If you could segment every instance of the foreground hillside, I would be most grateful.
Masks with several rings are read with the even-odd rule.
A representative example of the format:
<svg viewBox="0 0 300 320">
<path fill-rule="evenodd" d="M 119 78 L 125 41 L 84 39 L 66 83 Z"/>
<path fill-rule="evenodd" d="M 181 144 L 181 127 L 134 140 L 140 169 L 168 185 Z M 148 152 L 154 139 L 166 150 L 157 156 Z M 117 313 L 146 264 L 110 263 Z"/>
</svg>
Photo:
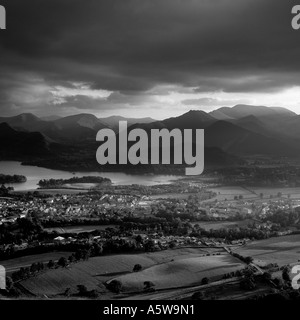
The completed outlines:
<svg viewBox="0 0 300 320">
<path fill-rule="evenodd" d="M 88 290 L 95 290 L 106 299 L 115 295 L 107 289 L 105 284 L 111 280 L 117 279 L 122 282 L 123 287 L 121 291 L 126 292 L 143 291 L 143 285 L 144 281 L 153 281 L 157 289 L 187 286 L 199 283 L 206 277 L 214 280 L 222 277 L 224 274 L 244 268 L 242 263 L 220 249 L 211 249 L 183 248 L 174 250 L 167 250 L 159 252 L 131 255 L 115 255 L 91 258 L 87 261 L 72 264 L 68 267 L 49 270 L 36 276 L 23 281 L 20 283 L 24 290 L 32 295 L 39 297 L 47 296 L 52 298 L 64 296 L 65 291 L 69 288 L 74 295 L 77 291 L 77 286 L 82 285 L 86 286 Z M 142 271 L 137 272 L 133 272 L 133 269 L 136 264 L 142 265 Z M 214 254 L 211 256 L 206 256 L 210 254 Z"/>
</svg>

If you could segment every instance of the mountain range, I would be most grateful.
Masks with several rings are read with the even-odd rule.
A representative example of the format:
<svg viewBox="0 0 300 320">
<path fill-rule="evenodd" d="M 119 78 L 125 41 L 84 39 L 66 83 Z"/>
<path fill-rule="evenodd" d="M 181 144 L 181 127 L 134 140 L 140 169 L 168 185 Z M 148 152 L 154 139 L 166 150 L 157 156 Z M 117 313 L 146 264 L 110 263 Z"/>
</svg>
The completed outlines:
<svg viewBox="0 0 300 320">
<path fill-rule="evenodd" d="M 119 121 L 128 121 L 129 130 L 136 128 L 141 128 L 147 130 L 165 128 L 169 130 L 177 128 L 182 129 L 205 129 L 206 165 L 215 164 L 227 164 L 231 162 L 239 161 L 245 156 L 265 155 L 273 157 L 300 157 L 300 116 L 286 108 L 275 108 L 260 106 L 238 105 L 231 108 L 224 107 L 208 113 L 200 110 L 192 110 L 180 116 L 159 121 L 149 118 L 134 119 L 115 116 L 104 118 L 98 118 L 91 114 L 81 114 L 64 117 L 54 117 L 40 118 L 28 112 L 14 117 L 0 117 L 0 136 L 1 148 L 0 157 L 7 160 L 12 159 L 38 161 L 40 165 L 49 167 L 50 160 L 55 158 L 58 166 L 62 169 L 66 169 L 68 161 L 75 161 L 77 169 L 97 168 L 95 157 L 97 146 L 95 139 L 97 131 L 103 128 L 110 128 L 118 133 Z"/>
</svg>

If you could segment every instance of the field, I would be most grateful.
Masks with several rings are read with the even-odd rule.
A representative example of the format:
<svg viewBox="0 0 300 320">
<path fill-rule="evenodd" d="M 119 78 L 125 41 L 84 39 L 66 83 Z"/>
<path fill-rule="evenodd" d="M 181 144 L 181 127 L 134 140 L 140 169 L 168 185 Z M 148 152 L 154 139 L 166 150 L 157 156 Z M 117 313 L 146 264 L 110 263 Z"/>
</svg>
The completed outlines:
<svg viewBox="0 0 300 320">
<path fill-rule="evenodd" d="M 48 260 L 53 260 L 55 261 L 62 257 L 64 257 L 68 258 L 71 254 L 70 252 L 53 252 L 51 253 L 47 253 L 35 255 L 31 255 L 18 258 L 16 258 L 8 260 L 0 261 L 0 264 L 4 266 L 6 269 L 6 273 L 11 273 L 18 270 L 22 267 L 30 267 L 32 263 L 40 262 L 44 262 L 45 263 L 50 261 Z"/>
<path fill-rule="evenodd" d="M 206 254 L 210 251 L 215 253 L 219 250 L 204 250 L 196 248 L 185 248 L 181 249 L 161 251 L 159 252 L 139 254 L 115 255 L 91 258 L 87 261 L 72 264 L 69 268 L 61 268 L 49 270 L 34 277 L 21 282 L 21 285 L 27 290 L 38 296 L 48 295 L 53 297 L 63 294 L 66 289 L 70 288 L 73 293 L 77 292 L 77 285 L 82 284 L 86 286 L 89 290 L 95 289 L 106 297 L 113 295 L 105 288 L 105 282 L 118 277 L 126 275 L 138 275 L 135 273 L 131 273 L 135 264 L 141 264 L 144 270 L 138 273 L 141 275 L 146 271 L 152 274 L 159 273 L 161 278 L 165 278 L 164 285 L 173 286 L 175 277 L 180 276 L 181 278 L 180 283 L 188 285 L 192 282 L 200 281 L 205 276 L 214 276 L 217 274 L 226 273 L 233 269 L 243 267 L 237 259 L 233 261 L 231 256 L 225 255 L 206 257 Z M 173 268 L 173 274 L 170 273 L 170 268 Z M 177 276 L 176 273 L 176 264 L 177 266 Z M 153 270 L 151 267 L 158 268 Z"/>
<path fill-rule="evenodd" d="M 51 195 L 62 194 L 73 194 L 86 193 L 90 190 L 86 189 L 31 189 L 33 190 L 18 191 L 14 191 L 15 194 L 23 194 L 29 192 L 34 192 L 36 191 L 40 193 L 41 194 Z"/>
<path fill-rule="evenodd" d="M 259 195 L 262 193 L 266 196 L 268 197 L 271 195 L 276 196 L 280 191 L 282 194 L 282 196 L 287 197 L 289 194 L 291 199 L 295 199 L 300 198 L 300 188 L 265 188 L 251 187 L 256 194 Z"/>
<path fill-rule="evenodd" d="M 239 247 L 236 252 L 244 256 L 249 256 L 253 257 L 255 262 L 259 265 L 263 265 L 266 263 L 276 263 L 281 266 L 288 264 L 296 263 L 300 258 L 300 235 L 291 235 L 289 236 L 285 236 L 267 239 L 267 240 L 256 241 L 243 247 Z"/>
<path fill-rule="evenodd" d="M 211 191 L 217 193 L 217 197 L 212 198 L 221 201 L 226 200 L 224 199 L 230 200 L 234 200 L 234 196 L 242 195 L 244 199 L 260 199 L 261 192 L 265 196 L 263 197 L 269 199 L 271 194 L 275 198 L 280 191 L 283 197 L 287 197 L 289 194 L 291 199 L 300 199 L 300 188 L 295 188 L 273 187 L 275 188 L 267 187 L 254 187 L 244 188 L 240 186 L 221 186 L 223 187 L 210 188 Z"/>
<path fill-rule="evenodd" d="M 187 198 L 191 195 L 193 196 L 198 194 L 196 193 L 164 193 L 166 194 L 151 195 L 150 198 L 154 200 L 161 199 L 177 199 L 179 200 L 184 199 L 189 199 Z"/>
<path fill-rule="evenodd" d="M 81 226 L 71 226 L 65 227 L 45 228 L 44 230 L 48 232 L 52 232 L 54 231 L 60 234 L 69 233 L 74 233 L 91 232 L 95 230 L 104 230 L 107 228 L 118 228 L 118 226 L 116 225 L 85 225 Z"/>
<path fill-rule="evenodd" d="M 242 195 L 244 199 L 251 199 L 259 197 L 254 193 L 242 187 L 238 186 L 222 186 L 224 187 L 210 188 L 209 189 L 217 194 L 218 195 L 212 199 L 216 199 L 220 201 L 224 201 L 225 199 L 230 200 L 234 200 L 234 197 L 237 196 Z M 205 201 L 209 201 L 211 200 L 207 200 Z"/>
<path fill-rule="evenodd" d="M 99 185 L 100 185 L 102 184 L 94 183 L 73 183 L 71 184 L 64 184 L 63 186 L 64 188 L 77 189 L 84 189 L 82 190 L 95 188 Z"/>
<path fill-rule="evenodd" d="M 222 278 L 222 275 L 241 269 L 245 267 L 239 260 L 227 254 L 224 254 L 216 256 L 195 257 L 177 260 L 162 264 L 156 265 L 141 271 L 142 272 L 131 273 L 114 278 L 122 282 L 124 292 L 136 292 L 143 291 L 145 281 L 150 281 L 154 283 L 156 289 L 165 289 L 196 285 L 200 283 L 202 279 L 206 277 L 212 280 L 218 280 Z"/>
<path fill-rule="evenodd" d="M 198 224 L 199 226 L 207 231 L 208 231 L 211 229 L 215 230 L 222 229 L 222 228 L 227 229 L 239 227 L 246 227 L 250 224 L 253 223 L 253 220 L 249 219 L 245 219 L 247 220 L 235 221 L 197 221 L 192 223 L 193 225 Z"/>
</svg>

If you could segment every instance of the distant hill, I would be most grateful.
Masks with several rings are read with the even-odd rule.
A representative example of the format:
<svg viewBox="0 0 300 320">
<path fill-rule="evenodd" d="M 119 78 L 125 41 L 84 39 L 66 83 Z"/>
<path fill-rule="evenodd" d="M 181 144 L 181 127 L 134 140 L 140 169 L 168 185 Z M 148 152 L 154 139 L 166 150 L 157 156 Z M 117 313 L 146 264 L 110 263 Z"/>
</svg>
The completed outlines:
<svg viewBox="0 0 300 320">
<path fill-rule="evenodd" d="M 117 116 L 98 118 L 94 115 L 85 113 L 64 117 L 53 117 L 39 118 L 29 112 L 12 117 L 0 117 L 0 138 L 1 146 L 0 155 L 1 159 L 14 159 L 18 160 L 29 159 L 33 163 L 43 166 L 68 170 L 81 170 L 85 171 L 102 170 L 141 172 L 166 173 L 178 172 L 177 167 L 167 166 L 122 166 L 99 167 L 95 155 L 99 144 L 96 140 L 96 133 L 103 128 L 111 128 L 118 134 L 119 121 L 128 121 L 128 131 L 137 128 L 145 129 L 149 134 L 151 129 L 205 129 L 205 166 L 216 165 L 230 165 L 243 162 L 243 156 L 264 155 L 278 157 L 300 157 L 300 117 L 290 110 L 282 108 L 270 108 L 261 106 L 238 105 L 232 108 L 224 107 L 209 113 L 199 110 L 192 110 L 180 116 L 157 121 L 151 118 L 129 118 Z"/>
<path fill-rule="evenodd" d="M 0 151 L 0 157 L 5 159 L 12 158 L 18 158 L 23 159 L 28 157 L 31 158 L 36 156 L 38 157 L 42 157 L 51 155 L 50 144 L 47 140 L 41 133 L 35 132 L 19 132 L 10 127 L 7 123 L 0 123 L 0 142 L 1 146 Z"/>
<path fill-rule="evenodd" d="M 233 119 L 238 119 L 252 115 L 259 118 L 269 116 L 277 116 L 292 117 L 297 115 L 293 112 L 285 108 L 267 107 L 263 106 L 243 105 L 237 105 L 231 108 L 229 107 L 223 107 L 214 111 L 210 113 L 211 116 L 215 116 L 216 119 L 224 120 Z"/>
<path fill-rule="evenodd" d="M 128 126 L 131 126 L 138 123 L 142 123 L 142 124 L 155 122 L 156 120 L 153 119 L 149 117 L 143 118 L 127 118 L 119 116 L 110 116 L 112 117 L 103 118 L 99 118 L 100 121 L 104 123 L 105 123 L 116 132 L 118 131 L 119 127 L 119 121 L 127 121 Z"/>
<path fill-rule="evenodd" d="M 205 131 L 205 146 L 212 146 L 220 148 L 224 151 L 237 155 L 253 155 L 260 154 L 282 156 L 295 156 L 300 153 L 298 148 L 298 150 L 289 146 L 275 138 L 269 137 L 259 133 L 254 132 L 225 121 L 221 120 L 208 127 Z"/>
<path fill-rule="evenodd" d="M 41 119 L 34 115 L 30 113 L 24 113 L 19 115 L 11 117 L 0 117 L 0 123 L 6 123 L 10 125 L 11 127 L 23 130 L 34 131 L 38 129 L 42 128 L 43 124 L 47 124 L 45 123 Z"/>
<path fill-rule="evenodd" d="M 54 121 L 59 119 L 62 118 L 62 117 L 54 115 L 50 116 L 48 116 L 40 117 L 41 120 L 46 121 Z"/>
<path fill-rule="evenodd" d="M 268 136 L 272 136 L 272 132 L 267 129 L 266 128 L 263 122 L 256 117 L 252 115 L 250 115 L 245 117 L 237 119 L 232 119 L 234 120 L 228 121 L 238 126 L 253 132 L 261 134 Z"/>
<path fill-rule="evenodd" d="M 210 115 L 203 111 L 196 111 L 192 110 L 178 117 L 166 119 L 166 120 L 161 121 L 166 128 L 171 129 L 175 128 L 184 129 L 188 129 L 205 128 L 216 121 L 216 119 Z"/>
<path fill-rule="evenodd" d="M 205 146 L 217 148 L 228 154 L 241 156 L 246 155 L 252 155 L 261 154 L 279 156 L 295 156 L 300 155 L 300 148 L 296 145 L 294 141 L 286 140 L 286 136 L 275 135 L 265 127 L 264 123 L 254 116 L 250 115 L 237 119 L 232 119 L 229 121 L 217 120 L 210 115 L 202 111 L 191 111 L 181 116 L 149 124 L 135 125 L 128 130 L 139 127 L 142 128 L 148 132 L 152 129 L 159 129 L 166 128 L 170 130 L 177 128 L 182 130 L 185 129 L 205 129 Z"/>
</svg>

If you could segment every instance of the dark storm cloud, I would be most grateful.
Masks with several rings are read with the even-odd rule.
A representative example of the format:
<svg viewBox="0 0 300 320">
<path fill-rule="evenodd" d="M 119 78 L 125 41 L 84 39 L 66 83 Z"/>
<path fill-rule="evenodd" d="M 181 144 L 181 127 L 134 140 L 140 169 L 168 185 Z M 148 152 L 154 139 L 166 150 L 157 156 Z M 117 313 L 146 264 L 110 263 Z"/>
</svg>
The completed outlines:
<svg viewBox="0 0 300 320">
<path fill-rule="evenodd" d="M 120 97 L 139 95 L 155 86 L 167 84 L 198 88 L 195 92 L 215 91 L 240 92 L 269 92 L 300 84 L 300 33 L 291 28 L 291 10 L 296 1 L 283 0 L 279 1 L 268 0 L 120 0 L 8 0 L 2 1 L 7 11 L 7 30 L 0 33 L 0 71 L 2 79 L 7 72 L 13 80 L 8 83 L 0 81 L 0 100 L 8 102 L 5 96 L 19 80 L 20 74 L 30 74 L 43 79 L 49 85 L 61 85 L 68 86 L 73 81 L 81 81 L 91 83 L 93 89 L 104 89 L 120 93 Z M 89 104 L 81 97 L 84 101 L 82 108 L 86 108 Z"/>
</svg>

